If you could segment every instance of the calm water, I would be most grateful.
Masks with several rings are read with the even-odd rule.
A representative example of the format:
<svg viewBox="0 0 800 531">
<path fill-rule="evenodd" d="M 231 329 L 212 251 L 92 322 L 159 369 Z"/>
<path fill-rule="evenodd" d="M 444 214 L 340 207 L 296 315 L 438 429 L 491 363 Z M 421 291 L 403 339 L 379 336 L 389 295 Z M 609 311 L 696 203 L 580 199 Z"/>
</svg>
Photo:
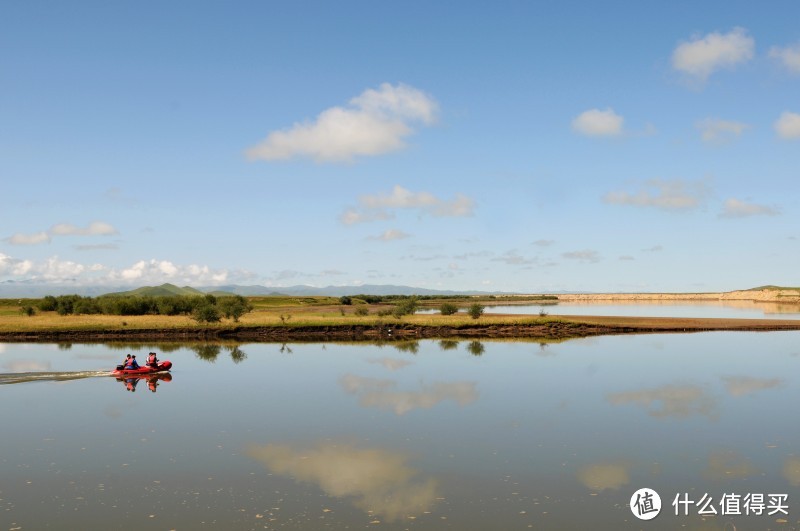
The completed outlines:
<svg viewBox="0 0 800 531">
<path fill-rule="evenodd" d="M 800 395 L 800 332 L 617 336 L 542 345 L 530 342 L 425 341 L 388 344 L 246 344 L 235 346 L 132 346 L 124 350 L 107 345 L 0 344 L 0 523 L 3 529 L 528 529 L 740 529 L 793 528 L 800 513 L 800 428 L 795 411 Z M 676 516 L 671 503 L 678 493 L 698 502 L 707 493 L 719 514 L 722 495 L 787 494 L 788 514 L 704 517 L 692 505 L 689 516 Z M 91 372 L 111 367 L 129 351 L 142 356 L 151 349 L 175 363 L 171 380 L 131 384 Z M 654 489 L 662 496 L 663 510 L 655 520 L 640 523 L 629 509 L 631 495 L 642 486 Z"/>
<path fill-rule="evenodd" d="M 793 304 L 760 303 L 751 301 L 689 302 L 646 302 L 624 303 L 620 302 L 610 303 L 588 302 L 579 303 L 560 302 L 556 304 L 534 305 L 496 305 L 486 306 L 485 313 L 516 314 L 538 314 L 543 311 L 550 315 L 587 315 L 610 316 L 673 317 L 718 318 L 767 319 L 800 319 L 800 305 Z M 416 313 L 439 313 L 438 309 L 420 311 Z"/>
</svg>

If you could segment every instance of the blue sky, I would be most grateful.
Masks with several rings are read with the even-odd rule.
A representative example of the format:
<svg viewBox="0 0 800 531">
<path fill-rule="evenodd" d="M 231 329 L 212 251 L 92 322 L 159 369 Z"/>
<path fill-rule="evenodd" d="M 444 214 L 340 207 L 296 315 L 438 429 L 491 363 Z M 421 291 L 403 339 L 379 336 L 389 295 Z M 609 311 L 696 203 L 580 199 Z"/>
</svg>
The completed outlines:
<svg viewBox="0 0 800 531">
<path fill-rule="evenodd" d="M 519 291 L 724 291 L 766 284 L 799 285 L 800 243 L 800 6 L 795 2 L 526 2 L 294 2 L 10 2 L 0 23 L 0 281 L 90 285 L 216 284 L 315 285 L 403 284 L 436 289 Z"/>
</svg>

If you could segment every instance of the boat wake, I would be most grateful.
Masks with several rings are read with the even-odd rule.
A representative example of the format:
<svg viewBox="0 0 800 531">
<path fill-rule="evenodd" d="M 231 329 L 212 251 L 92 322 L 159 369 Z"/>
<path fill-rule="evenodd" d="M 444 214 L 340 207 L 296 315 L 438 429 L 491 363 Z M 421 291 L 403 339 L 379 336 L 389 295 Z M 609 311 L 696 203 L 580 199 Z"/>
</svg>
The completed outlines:
<svg viewBox="0 0 800 531">
<path fill-rule="evenodd" d="M 43 381 L 66 381 L 110 375 L 108 371 L 73 371 L 71 372 L 36 372 L 14 373 L 0 373 L 0 385 L 21 383 Z"/>
</svg>

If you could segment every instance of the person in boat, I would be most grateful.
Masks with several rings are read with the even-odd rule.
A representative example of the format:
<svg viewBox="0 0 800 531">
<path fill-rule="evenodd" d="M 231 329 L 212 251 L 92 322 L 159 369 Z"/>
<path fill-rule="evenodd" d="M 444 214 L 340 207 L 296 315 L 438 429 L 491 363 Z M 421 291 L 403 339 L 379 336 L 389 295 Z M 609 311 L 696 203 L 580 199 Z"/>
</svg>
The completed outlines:
<svg viewBox="0 0 800 531">
<path fill-rule="evenodd" d="M 134 370 L 139 369 L 139 366 L 135 355 L 133 355 L 128 362 L 125 367 L 126 370 Z"/>
<path fill-rule="evenodd" d="M 157 356 L 155 352 L 150 352 L 148 356 L 147 363 L 147 365 L 153 368 L 157 368 L 158 366 L 158 361 Z"/>
<path fill-rule="evenodd" d="M 127 367 L 129 363 L 131 358 L 131 354 L 129 353 L 123 361 L 122 363 L 117 366 L 117 370 L 123 370 Z"/>
</svg>

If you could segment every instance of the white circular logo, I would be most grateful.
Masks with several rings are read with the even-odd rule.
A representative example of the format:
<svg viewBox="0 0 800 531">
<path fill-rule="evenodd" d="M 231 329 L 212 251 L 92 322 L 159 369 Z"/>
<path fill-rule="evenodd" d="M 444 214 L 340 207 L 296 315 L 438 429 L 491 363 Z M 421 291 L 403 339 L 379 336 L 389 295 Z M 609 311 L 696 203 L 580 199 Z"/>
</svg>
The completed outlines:
<svg viewBox="0 0 800 531">
<path fill-rule="evenodd" d="M 641 488 L 633 493 L 630 502 L 630 507 L 633 515 L 642 520 L 650 520 L 656 517 L 659 513 L 661 509 L 661 498 L 655 490 L 647 488 Z"/>
</svg>

